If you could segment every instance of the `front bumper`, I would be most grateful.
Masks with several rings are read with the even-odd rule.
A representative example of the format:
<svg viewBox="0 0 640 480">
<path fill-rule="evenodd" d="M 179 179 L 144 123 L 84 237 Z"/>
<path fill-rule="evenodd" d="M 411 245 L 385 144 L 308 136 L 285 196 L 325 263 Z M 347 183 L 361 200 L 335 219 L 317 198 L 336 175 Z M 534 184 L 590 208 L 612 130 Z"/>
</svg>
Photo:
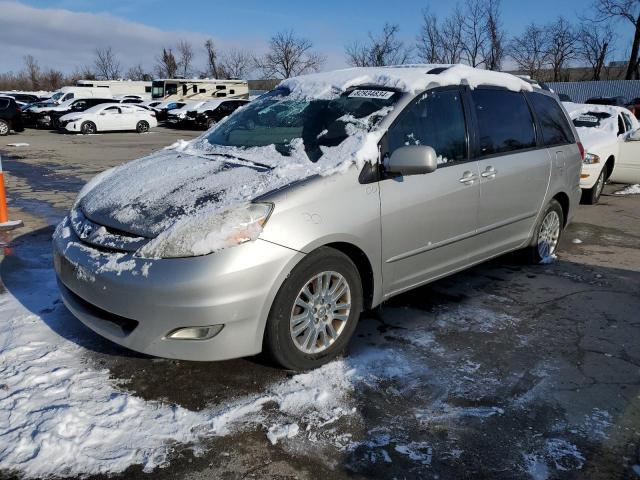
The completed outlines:
<svg viewBox="0 0 640 480">
<path fill-rule="evenodd" d="M 601 172 L 605 165 L 604 163 L 588 164 L 582 164 L 580 179 L 580 187 L 583 189 L 591 189 L 595 184 Z"/>
<path fill-rule="evenodd" d="M 66 230 L 66 239 L 57 233 L 53 239 L 54 262 L 62 299 L 71 312 L 86 325 L 97 333 L 118 344 L 139 352 L 160 357 L 202 361 L 221 360 L 251 355 L 261 352 L 264 327 L 271 304 L 279 287 L 295 264 L 302 258 L 304 254 L 266 241 L 258 240 L 201 257 L 152 260 L 134 257 L 130 252 L 116 254 L 96 249 L 80 241 L 73 231 Z M 175 328 L 213 325 L 224 324 L 222 331 L 210 340 L 167 339 L 166 335 Z"/>
</svg>

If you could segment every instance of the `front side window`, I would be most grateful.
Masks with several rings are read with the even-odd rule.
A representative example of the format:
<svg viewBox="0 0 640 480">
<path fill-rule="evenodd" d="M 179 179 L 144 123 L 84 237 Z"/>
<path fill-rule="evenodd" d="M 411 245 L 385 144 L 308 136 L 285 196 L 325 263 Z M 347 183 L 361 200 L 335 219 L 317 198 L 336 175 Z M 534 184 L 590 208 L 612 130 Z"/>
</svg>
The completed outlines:
<svg viewBox="0 0 640 480">
<path fill-rule="evenodd" d="M 545 146 L 563 145 L 564 144 L 573 143 L 574 139 L 573 134 L 565 116 L 560 106 L 556 100 L 546 95 L 536 93 L 532 93 L 527 95 L 533 108 L 540 126 L 543 142 Z M 593 126 L 594 121 L 599 125 L 599 117 L 591 115 L 590 118 L 585 118 L 585 126 Z"/>
<path fill-rule="evenodd" d="M 423 145 L 432 147 L 436 153 L 439 163 L 462 161 L 467 159 L 466 125 L 460 90 L 453 90 L 428 91 L 405 109 L 389 131 L 388 136 L 389 151 L 393 152 L 397 148 L 407 145 Z"/>
<path fill-rule="evenodd" d="M 312 162 L 316 162 L 323 154 L 323 147 L 334 147 L 339 145 L 352 135 L 373 130 L 386 115 L 390 112 L 400 96 L 397 92 L 386 90 L 376 90 L 354 89 L 331 99 L 311 99 L 292 95 L 288 89 L 280 88 L 264 95 L 250 103 L 212 131 L 207 138 L 208 142 L 213 145 L 247 148 L 274 145 L 277 151 L 286 156 L 290 155 L 294 147 L 294 141 L 300 139 L 307 155 Z"/>
<path fill-rule="evenodd" d="M 533 120 L 523 93 L 497 89 L 483 89 L 479 88 L 471 91 L 478 123 L 480 156 L 512 152 L 529 148 L 535 147 L 536 143 Z"/>
<path fill-rule="evenodd" d="M 622 115 L 625 126 L 626 131 L 629 131 L 633 129 L 633 125 L 630 118 L 626 113 L 622 113 Z"/>
</svg>

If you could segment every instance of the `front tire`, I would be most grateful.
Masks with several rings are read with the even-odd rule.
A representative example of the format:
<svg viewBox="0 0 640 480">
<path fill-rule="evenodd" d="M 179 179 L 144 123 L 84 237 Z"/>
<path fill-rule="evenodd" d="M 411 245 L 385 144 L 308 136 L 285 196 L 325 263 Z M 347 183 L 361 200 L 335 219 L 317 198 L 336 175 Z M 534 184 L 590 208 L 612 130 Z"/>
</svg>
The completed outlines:
<svg viewBox="0 0 640 480">
<path fill-rule="evenodd" d="M 603 190 L 606 179 L 605 180 L 606 172 L 606 167 L 601 170 L 601 171 L 597 181 L 592 188 L 584 191 L 583 194 L 583 202 L 587 204 L 592 205 L 597 204 Z"/>
<path fill-rule="evenodd" d="M 281 287 L 273 303 L 266 326 L 264 345 L 266 351 L 279 365 L 292 370 L 306 370 L 315 368 L 327 363 L 343 352 L 354 332 L 363 307 L 363 297 L 361 280 L 357 268 L 348 256 L 334 249 L 327 247 L 322 247 L 308 255 L 294 268 Z"/>
<path fill-rule="evenodd" d="M 97 132 L 97 128 L 95 124 L 93 122 L 87 121 L 81 124 L 80 130 L 82 134 L 87 135 L 94 134 Z"/>
<path fill-rule="evenodd" d="M 0 136 L 5 136 L 9 134 L 10 132 L 10 127 L 9 123 L 4 120 L 1 120 L 0 118 Z"/>
<path fill-rule="evenodd" d="M 533 264 L 545 263 L 551 260 L 556 252 L 560 240 L 564 225 L 564 214 L 561 206 L 557 200 L 552 199 L 548 204 L 535 227 L 534 234 L 531 244 L 525 250 L 525 256 L 527 261 Z"/>
<path fill-rule="evenodd" d="M 139 121 L 136 126 L 136 129 L 137 133 L 146 133 L 148 132 L 150 127 L 148 122 L 144 121 Z"/>
<path fill-rule="evenodd" d="M 208 130 L 210 129 L 218 123 L 215 119 L 211 118 L 208 118 L 206 122 L 206 129 Z"/>
</svg>

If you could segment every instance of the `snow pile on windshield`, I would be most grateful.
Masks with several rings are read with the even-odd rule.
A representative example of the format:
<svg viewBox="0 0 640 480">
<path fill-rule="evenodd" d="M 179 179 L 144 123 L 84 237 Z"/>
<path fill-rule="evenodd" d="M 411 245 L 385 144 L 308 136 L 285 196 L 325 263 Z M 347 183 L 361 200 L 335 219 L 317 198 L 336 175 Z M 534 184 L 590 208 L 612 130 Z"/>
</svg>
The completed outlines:
<svg viewBox="0 0 640 480">
<path fill-rule="evenodd" d="M 563 104 L 573 122 L 579 137 L 587 152 L 598 149 L 617 141 L 618 131 L 618 114 L 622 109 L 617 107 L 602 105 L 580 104 L 569 102 L 563 102 Z"/>
</svg>

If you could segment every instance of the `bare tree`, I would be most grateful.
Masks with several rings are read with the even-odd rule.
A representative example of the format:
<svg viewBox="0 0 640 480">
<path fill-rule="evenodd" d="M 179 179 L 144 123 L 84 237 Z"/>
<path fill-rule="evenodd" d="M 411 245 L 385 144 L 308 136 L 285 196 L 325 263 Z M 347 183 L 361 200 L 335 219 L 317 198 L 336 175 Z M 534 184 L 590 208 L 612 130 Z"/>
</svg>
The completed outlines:
<svg viewBox="0 0 640 480">
<path fill-rule="evenodd" d="M 49 69 L 43 73 L 42 78 L 42 88 L 45 90 L 52 91 L 57 90 L 61 87 L 66 83 L 63 73 L 57 70 Z"/>
<path fill-rule="evenodd" d="M 165 78 L 176 78 L 178 71 L 178 65 L 175 57 L 173 53 L 171 48 L 163 48 L 162 54 L 157 58 L 156 69 L 156 73 L 158 77 Z"/>
<path fill-rule="evenodd" d="M 543 67 L 547 61 L 548 48 L 546 43 L 547 37 L 543 28 L 532 22 L 521 35 L 512 39 L 508 47 L 509 54 L 519 68 L 533 78 L 538 78 Z"/>
<path fill-rule="evenodd" d="M 466 14 L 463 18 L 462 29 L 462 34 L 463 42 L 462 46 L 467 63 L 473 67 L 477 67 L 485 63 L 484 53 L 486 52 L 489 40 L 487 28 L 487 11 L 485 5 L 484 0 L 467 0 L 466 5 Z"/>
<path fill-rule="evenodd" d="M 442 28 L 443 50 L 443 63 L 460 63 L 463 52 L 463 35 L 464 15 L 457 4 L 454 9 L 446 19 L 444 20 Z"/>
<path fill-rule="evenodd" d="M 247 50 L 233 48 L 222 54 L 219 64 L 219 71 L 221 71 L 221 77 L 229 79 L 242 79 L 247 77 L 251 69 L 253 62 L 253 55 Z"/>
<path fill-rule="evenodd" d="M 191 69 L 194 54 L 192 45 L 188 41 L 180 40 L 177 46 L 177 50 L 179 54 L 178 66 L 180 71 L 183 78 L 186 78 L 190 76 L 192 72 Z"/>
<path fill-rule="evenodd" d="M 218 69 L 217 60 L 218 55 L 213 39 L 207 39 L 204 44 L 207 56 L 207 75 L 210 75 L 214 78 L 219 78 L 219 73 Z"/>
<path fill-rule="evenodd" d="M 97 48 L 95 51 L 95 59 L 94 63 L 97 76 L 104 80 L 114 80 L 120 78 L 120 64 L 115 55 L 111 47 L 110 46 L 105 48 Z"/>
<path fill-rule="evenodd" d="M 264 78 L 285 78 L 313 71 L 318 71 L 326 61 L 324 56 L 312 50 L 313 46 L 312 42 L 305 38 L 296 36 L 293 30 L 276 33 L 269 41 L 269 50 L 264 56 L 255 58 L 254 61 L 256 67 L 261 70 Z"/>
<path fill-rule="evenodd" d="M 87 65 L 83 66 L 78 70 L 82 79 L 92 80 L 96 80 L 97 78 L 95 71 L 93 70 L 91 66 Z"/>
<path fill-rule="evenodd" d="M 607 58 L 612 52 L 615 35 L 610 25 L 594 25 L 590 23 L 584 23 L 581 28 L 578 37 L 579 37 L 578 44 L 579 55 L 582 60 L 591 67 L 592 73 L 591 80 L 600 80 Z"/>
<path fill-rule="evenodd" d="M 30 89 L 36 91 L 40 89 L 40 76 L 41 74 L 40 67 L 36 59 L 31 55 L 24 56 L 25 70 L 26 76 L 28 77 L 30 84 Z"/>
<path fill-rule="evenodd" d="M 129 69 L 127 73 L 127 77 L 129 80 L 140 81 L 148 80 L 151 75 L 147 74 L 141 64 L 138 64 L 133 66 Z"/>
<path fill-rule="evenodd" d="M 597 19 L 601 21 L 614 18 L 630 22 L 634 28 L 634 33 L 625 79 L 638 78 L 638 65 L 639 61 L 638 57 L 640 49 L 640 0 L 595 0 L 594 6 L 597 13 Z"/>
<path fill-rule="evenodd" d="M 376 66 L 395 65 L 407 63 L 411 55 L 411 48 L 404 45 L 404 43 L 396 37 L 399 31 L 399 26 L 386 23 L 383 28 L 382 32 L 379 36 L 375 36 L 369 31 L 368 41 L 364 43 L 356 42 L 346 47 L 347 62 L 352 65 L 361 67 L 370 66 Z"/>
<path fill-rule="evenodd" d="M 545 28 L 546 43 L 547 49 L 547 58 L 552 70 L 553 76 L 553 81 L 560 81 L 562 72 L 569 62 L 577 57 L 577 36 L 572 25 L 563 17 L 559 17 L 554 23 Z"/>
<path fill-rule="evenodd" d="M 443 40 L 442 35 L 440 31 L 440 27 L 436 16 L 427 9 L 422 11 L 423 20 L 420 33 L 418 37 L 416 47 L 419 59 L 425 63 L 444 63 Z"/>
<path fill-rule="evenodd" d="M 486 26 L 488 37 L 488 44 L 486 52 L 484 54 L 486 68 L 490 70 L 500 70 L 505 54 L 505 37 L 500 16 L 500 9 L 501 5 L 500 0 L 485 0 L 485 6 Z"/>
</svg>

